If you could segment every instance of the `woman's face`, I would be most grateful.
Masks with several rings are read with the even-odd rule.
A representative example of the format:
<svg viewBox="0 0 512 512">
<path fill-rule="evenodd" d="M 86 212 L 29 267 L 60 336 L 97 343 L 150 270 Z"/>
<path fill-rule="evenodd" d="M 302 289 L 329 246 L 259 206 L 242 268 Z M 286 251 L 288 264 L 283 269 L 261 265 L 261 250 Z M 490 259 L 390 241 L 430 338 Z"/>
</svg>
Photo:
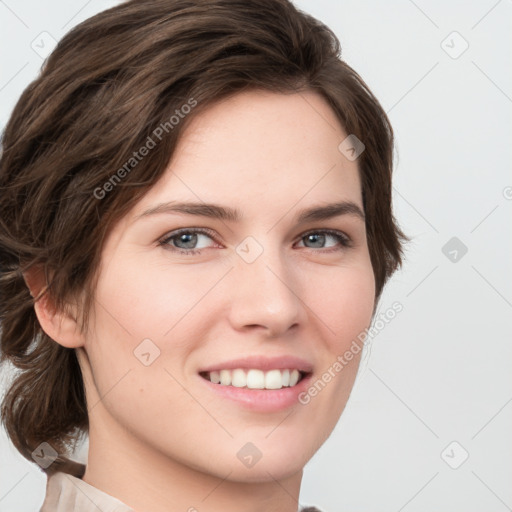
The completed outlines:
<svg viewBox="0 0 512 512">
<path fill-rule="evenodd" d="M 357 162 L 337 148 L 347 136 L 326 102 L 314 92 L 287 95 L 256 91 L 241 93 L 209 108 L 190 123 L 164 176 L 113 230 L 104 245 L 90 333 L 83 343 L 91 369 L 84 371 L 89 402 L 91 444 L 95 436 L 102 439 L 104 449 L 180 465 L 237 481 L 260 481 L 286 477 L 300 470 L 331 433 L 347 401 L 355 378 L 360 356 L 354 349 L 351 362 L 342 356 L 370 323 L 374 304 L 374 281 L 363 218 L 356 213 L 363 208 Z M 305 212 L 337 203 L 349 204 L 336 212 L 305 216 Z M 292 387 L 284 370 L 300 370 L 308 375 Z M 226 210 L 239 216 L 219 214 Z M 307 390 L 316 383 L 316 393 Z"/>
</svg>

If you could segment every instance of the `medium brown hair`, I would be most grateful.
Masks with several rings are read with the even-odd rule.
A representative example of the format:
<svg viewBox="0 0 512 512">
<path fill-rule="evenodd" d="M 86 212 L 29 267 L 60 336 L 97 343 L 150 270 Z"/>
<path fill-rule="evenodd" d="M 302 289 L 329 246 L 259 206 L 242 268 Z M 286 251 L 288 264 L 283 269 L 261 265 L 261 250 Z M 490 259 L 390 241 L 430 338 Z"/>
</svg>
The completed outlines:
<svg viewBox="0 0 512 512">
<path fill-rule="evenodd" d="M 1 417 L 11 441 L 24 457 L 32 461 L 32 451 L 46 441 L 60 453 L 57 461 L 45 470 L 49 473 L 65 467 L 71 444 L 88 431 L 88 414 L 81 372 L 74 350 L 59 345 L 42 331 L 34 310 L 34 301 L 22 275 L 29 268 L 42 268 L 49 286 L 44 290 L 58 310 L 64 310 L 74 298 L 83 296 L 81 329 L 86 330 L 103 243 L 111 229 L 162 176 L 188 121 L 214 102 L 248 89 L 260 89 L 286 94 L 311 90 L 320 94 L 333 109 L 345 131 L 363 141 L 365 149 L 358 159 L 369 250 L 376 283 L 376 304 L 387 280 L 401 264 L 402 245 L 407 239 L 396 224 L 392 211 L 393 130 L 383 109 L 358 74 L 341 59 L 340 43 L 332 31 L 314 18 L 296 9 L 289 0 L 132 0 L 91 17 L 70 31 L 46 60 L 39 76 L 26 88 L 15 107 L 3 135 L 0 168 L 0 338 L 1 362 L 10 361 L 19 371 L 4 396 Z M 135 151 L 147 145 L 150 137 L 156 143 L 142 160 L 133 160 Z"/>
</svg>

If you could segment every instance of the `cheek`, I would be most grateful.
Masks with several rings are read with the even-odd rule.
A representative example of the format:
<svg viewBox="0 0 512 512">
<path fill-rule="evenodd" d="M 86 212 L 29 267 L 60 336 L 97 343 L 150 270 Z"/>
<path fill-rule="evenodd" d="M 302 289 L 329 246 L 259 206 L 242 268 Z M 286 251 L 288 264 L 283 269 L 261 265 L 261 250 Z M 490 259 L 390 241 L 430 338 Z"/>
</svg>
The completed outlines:
<svg viewBox="0 0 512 512">
<path fill-rule="evenodd" d="M 325 328 L 326 336 L 330 343 L 329 352 L 334 353 L 344 350 L 346 345 L 350 345 L 351 341 L 367 328 L 371 320 L 374 306 L 375 294 L 375 283 L 373 271 L 370 263 L 366 261 L 357 266 L 343 268 L 339 267 L 334 269 L 330 272 L 322 275 L 321 279 L 315 280 L 308 287 L 308 297 L 311 297 L 311 308 L 316 314 Z"/>
<path fill-rule="evenodd" d="M 187 314 L 207 288 L 191 281 L 189 274 L 152 265 L 145 267 L 130 265 L 129 258 L 119 258 L 122 264 L 105 266 L 98 280 L 93 328 L 87 347 L 95 387 L 103 405 L 116 420 L 133 434 L 150 442 L 151 438 L 158 439 L 159 433 L 169 431 L 169 416 L 161 413 L 164 407 L 176 412 L 191 410 L 198 404 L 181 387 L 180 365 L 192 348 L 192 337 L 185 334 L 183 327 L 187 319 Z M 177 339 L 172 330 L 175 325 L 181 336 Z M 192 421 L 184 414 L 186 425 Z M 152 417 L 150 425 L 143 418 Z"/>
<path fill-rule="evenodd" d="M 317 287 L 311 289 L 312 303 L 316 302 L 316 306 L 312 307 L 319 319 L 313 327 L 322 336 L 317 336 L 318 343 L 322 343 L 322 348 L 317 352 L 322 355 L 319 367 L 320 374 L 315 377 L 323 381 L 317 388 L 323 389 L 323 383 L 328 390 L 323 396 L 330 394 L 332 398 L 326 401 L 319 400 L 314 407 L 324 408 L 329 401 L 329 410 L 323 410 L 320 416 L 329 417 L 334 421 L 341 412 L 350 393 L 356 376 L 363 347 L 364 335 L 371 321 L 375 297 L 375 283 L 373 270 L 369 261 L 362 260 L 360 265 L 334 269 L 329 275 L 324 275 L 323 281 L 317 283 Z"/>
<path fill-rule="evenodd" d="M 205 304 L 212 304 L 204 299 L 208 292 L 221 279 L 225 272 L 224 267 L 200 273 L 191 266 L 173 267 L 160 263 L 142 266 L 130 264 L 130 259 L 118 257 L 119 265 L 110 265 L 103 270 L 97 285 L 93 336 L 87 342 L 87 349 L 95 375 L 95 383 L 100 393 L 105 393 L 123 379 L 122 388 L 129 387 L 136 396 L 134 403 L 148 395 L 147 386 L 162 390 L 163 402 L 180 394 L 180 387 L 165 370 L 180 376 L 189 356 L 206 337 L 208 326 L 207 318 L 213 319 L 216 311 L 211 308 L 205 309 Z M 186 407 L 183 402 L 176 407 Z M 150 366 L 144 366 L 144 362 L 150 362 Z M 191 397 L 184 396 L 185 403 Z"/>
<path fill-rule="evenodd" d="M 106 270 L 97 290 L 98 301 L 101 305 L 98 324 L 101 328 L 110 330 L 107 335 L 115 335 L 130 338 L 134 341 L 149 338 L 159 343 L 171 336 L 174 328 L 179 326 L 180 332 L 187 329 L 190 316 L 197 309 L 201 300 L 208 291 L 222 276 L 222 269 L 218 272 L 209 272 L 205 275 L 193 270 L 191 266 L 167 265 L 160 263 L 144 265 L 131 265 L 128 257 L 120 265 Z"/>
</svg>

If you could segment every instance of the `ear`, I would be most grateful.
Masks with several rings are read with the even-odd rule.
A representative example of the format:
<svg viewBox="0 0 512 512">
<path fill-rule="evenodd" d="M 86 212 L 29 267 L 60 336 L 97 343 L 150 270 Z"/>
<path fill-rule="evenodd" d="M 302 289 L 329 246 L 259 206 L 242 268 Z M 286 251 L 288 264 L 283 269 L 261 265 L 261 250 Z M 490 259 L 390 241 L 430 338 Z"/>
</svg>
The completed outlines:
<svg viewBox="0 0 512 512">
<path fill-rule="evenodd" d="M 34 266 L 23 273 L 24 280 L 30 291 L 31 296 L 35 298 L 34 307 L 35 312 L 42 329 L 48 336 L 61 345 L 68 348 L 76 348 L 84 345 L 83 338 L 77 320 L 77 307 L 67 307 L 65 311 L 58 311 L 48 290 L 48 285 L 44 270 L 41 266 Z"/>
</svg>

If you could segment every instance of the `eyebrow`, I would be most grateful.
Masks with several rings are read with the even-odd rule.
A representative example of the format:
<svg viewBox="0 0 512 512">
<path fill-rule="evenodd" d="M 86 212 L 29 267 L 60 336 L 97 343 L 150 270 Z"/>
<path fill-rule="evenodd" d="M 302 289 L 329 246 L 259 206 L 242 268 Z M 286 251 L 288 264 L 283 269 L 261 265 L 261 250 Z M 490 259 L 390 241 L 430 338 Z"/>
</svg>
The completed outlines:
<svg viewBox="0 0 512 512">
<path fill-rule="evenodd" d="M 199 216 L 231 222 L 240 222 L 243 216 L 240 210 L 211 203 L 181 202 L 175 202 L 174 201 L 159 204 L 146 210 L 137 216 L 135 220 L 153 215 L 165 213 L 170 214 L 174 213 Z M 351 201 L 342 201 L 340 202 L 311 207 L 300 212 L 297 219 L 297 223 L 304 223 L 327 220 L 336 217 L 344 215 L 349 215 L 357 217 L 364 221 L 365 215 L 361 208 L 355 203 Z"/>
</svg>

